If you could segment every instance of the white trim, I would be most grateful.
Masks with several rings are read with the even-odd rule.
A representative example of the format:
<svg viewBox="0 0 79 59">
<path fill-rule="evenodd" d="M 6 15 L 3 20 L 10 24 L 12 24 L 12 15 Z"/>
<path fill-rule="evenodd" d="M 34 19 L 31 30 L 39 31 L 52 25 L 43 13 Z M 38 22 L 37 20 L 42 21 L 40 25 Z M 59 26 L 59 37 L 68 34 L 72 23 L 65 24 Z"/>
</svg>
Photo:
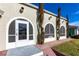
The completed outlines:
<svg viewBox="0 0 79 59">
<path fill-rule="evenodd" d="M 14 47 L 19 47 L 28 45 L 29 37 L 29 22 L 24 21 L 20 20 L 16 20 L 16 27 L 15 25 L 16 29 L 16 35 L 17 33 L 16 38 L 16 46 Z M 18 35 L 19 31 L 18 32 L 19 28 L 19 26 L 18 28 L 19 23 L 28 25 L 26 26 L 27 30 L 26 33 L 27 31 L 27 37 L 26 35 L 27 38 L 23 40 L 19 40 L 18 36 L 19 38 L 19 33 Z"/>
<path fill-rule="evenodd" d="M 62 25 L 60 27 L 61 30 L 61 27 L 64 27 L 65 31 L 65 35 L 64 36 L 60 36 L 59 40 L 66 39 L 66 33 L 67 35 L 66 31 L 66 27 Z"/>
<path fill-rule="evenodd" d="M 49 37 L 44 39 L 46 40 L 44 41 L 45 43 L 48 42 L 55 41 L 56 40 L 55 37 L 50 37 L 52 38 Z"/>
<path fill-rule="evenodd" d="M 31 23 L 33 27 L 33 41 L 35 38 L 35 29 L 33 23 L 31 22 L 32 21 L 24 17 L 15 17 L 13 18 L 7 23 L 6 28 L 6 49 L 14 48 L 15 45 L 13 44 L 16 42 L 11 43 L 10 42 L 11 46 L 9 46 L 8 41 L 8 34 L 9 26 L 11 23 L 11 22 L 20 18 L 23 19 L 25 19 Z M 34 42 L 33 44 L 35 44 Z M 32 41 L 32 40 L 31 39 L 31 41 Z"/>
<path fill-rule="evenodd" d="M 47 24 L 52 24 L 54 28 L 54 31 L 55 29 L 54 25 L 55 26 L 53 23 L 54 22 L 47 22 L 46 24 L 45 22 L 44 29 L 45 32 L 45 28 Z"/>
<path fill-rule="evenodd" d="M 66 36 L 60 36 L 59 40 L 67 39 L 66 38 Z"/>
<path fill-rule="evenodd" d="M 54 25 L 55 26 L 52 22 L 47 22 L 46 24 L 45 22 L 44 29 L 45 32 L 45 28 L 47 24 L 52 24 L 53 28 L 54 27 L 54 37 L 53 37 L 49 38 L 51 37 L 45 38 L 44 42 L 46 43 L 47 42 L 54 41 L 55 39 L 55 29 Z"/>
<path fill-rule="evenodd" d="M 47 22 L 49 23 L 45 23 L 44 27 L 44 32 L 45 30 L 45 28 L 47 24 L 52 24 L 52 25 L 54 28 L 54 37 L 51 38 L 54 38 L 55 36 L 55 29 L 54 24 L 51 23 L 53 22 Z"/>
</svg>

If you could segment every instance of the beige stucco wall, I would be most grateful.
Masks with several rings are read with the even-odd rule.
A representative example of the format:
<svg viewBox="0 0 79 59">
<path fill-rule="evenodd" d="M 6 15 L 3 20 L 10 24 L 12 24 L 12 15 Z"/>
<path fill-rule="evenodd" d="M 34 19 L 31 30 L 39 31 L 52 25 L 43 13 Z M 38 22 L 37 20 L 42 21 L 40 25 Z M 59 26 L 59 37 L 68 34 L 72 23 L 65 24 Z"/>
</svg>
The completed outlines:
<svg viewBox="0 0 79 59">
<path fill-rule="evenodd" d="M 7 34 L 6 29 L 7 25 L 10 20 L 16 17 L 24 17 L 30 20 L 34 26 L 34 44 L 36 44 L 37 40 L 37 29 L 36 22 L 37 14 L 36 16 L 37 10 L 27 6 L 20 4 L 6 3 L 2 4 L 4 3 L 1 4 L 0 2 L 0 9 L 4 11 L 4 13 L 2 17 L 1 19 L 0 17 L 0 51 L 3 50 L 7 49 L 6 48 L 6 32 Z M 46 24 L 51 23 L 54 27 L 54 34 L 55 36 L 51 38 L 46 39 L 45 37 L 45 42 L 47 42 L 51 41 L 56 40 L 56 18 L 57 17 L 53 16 L 52 17 L 49 21 L 49 17 L 52 16 L 46 13 L 44 13 L 44 18 L 43 27 L 45 28 Z M 19 12 L 19 9 L 22 7 L 24 7 L 24 11 L 21 15 Z M 64 25 L 66 29 L 66 25 L 64 21 L 62 24 L 62 21 L 60 22 L 62 27 L 62 25 Z M 62 20 L 62 19 L 61 18 L 61 20 Z M 45 30 L 46 29 L 44 29 L 44 30 Z"/>
<path fill-rule="evenodd" d="M 45 38 L 45 42 L 48 42 L 56 40 L 56 20 L 56 16 L 51 16 L 53 17 L 49 20 L 49 17 L 52 15 L 50 15 L 46 13 L 44 13 L 44 20 L 43 24 L 44 30 L 45 32 L 45 28 L 46 24 L 51 23 L 54 27 L 54 34 L 55 36 L 50 38 Z M 63 26 L 65 27 L 65 36 L 60 36 L 60 40 L 65 39 L 66 39 L 66 33 L 67 35 L 66 31 L 67 27 L 66 29 L 66 20 L 61 18 L 60 21 L 60 29 L 62 25 Z"/>
<path fill-rule="evenodd" d="M 49 38 L 45 38 L 45 42 L 48 42 L 56 40 L 56 17 L 55 16 L 48 15 L 50 14 L 44 13 L 44 20 L 43 24 L 44 30 L 45 32 L 45 26 L 50 23 L 51 24 L 53 25 L 54 29 L 54 37 Z M 51 16 L 50 21 L 49 18 L 50 16 Z"/>
<path fill-rule="evenodd" d="M 79 27 L 77 30 L 77 35 L 79 35 Z"/>
<path fill-rule="evenodd" d="M 6 48 L 6 28 L 9 21 L 15 17 L 24 17 L 28 19 L 33 23 L 34 27 L 36 27 L 36 12 L 38 12 L 34 9 L 27 6 L 25 6 L 20 4 L 16 4 L 10 3 L 12 4 L 8 3 L 3 3 L 5 4 L 1 3 L 3 4 L 0 3 L 0 9 L 4 11 L 4 13 L 2 17 L 1 19 L 0 17 L 0 50 L 5 50 Z M 33 28 L 35 29 L 34 32 L 35 30 L 34 34 L 35 36 L 34 41 L 36 44 L 36 39 L 37 35 L 36 37 L 37 33 L 37 28 Z M 21 15 L 19 12 L 19 9 L 22 7 L 24 7 L 24 11 Z"/>
</svg>

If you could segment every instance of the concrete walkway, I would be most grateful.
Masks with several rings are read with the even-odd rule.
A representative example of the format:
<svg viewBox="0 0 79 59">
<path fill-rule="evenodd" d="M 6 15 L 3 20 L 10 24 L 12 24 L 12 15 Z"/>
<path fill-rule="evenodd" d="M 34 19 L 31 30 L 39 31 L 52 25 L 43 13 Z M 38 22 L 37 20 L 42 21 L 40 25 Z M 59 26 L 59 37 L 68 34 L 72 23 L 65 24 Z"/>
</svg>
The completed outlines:
<svg viewBox="0 0 79 59">
<path fill-rule="evenodd" d="M 69 39 L 58 40 L 49 42 L 42 45 L 37 45 L 37 47 L 41 49 L 42 50 L 43 50 L 44 55 L 51 56 L 55 56 L 57 55 L 53 52 L 55 51 L 52 51 L 51 47 L 53 47 L 63 43 L 69 41 L 74 40 L 72 39 L 69 38 Z"/>
<path fill-rule="evenodd" d="M 37 45 L 29 45 L 27 46 L 19 47 L 6 50 L 2 51 L 0 51 L 0 56 L 38 56 L 43 55 L 43 51 L 40 49 L 35 46 Z"/>
<path fill-rule="evenodd" d="M 36 55 L 34 56 L 43 55 L 43 51 L 42 51 L 34 45 L 29 45 L 27 46 L 19 47 L 11 49 L 8 50 L 6 56 L 33 56 Z"/>
<path fill-rule="evenodd" d="M 72 40 L 73 39 L 64 39 L 62 40 L 58 40 L 49 42 L 42 45 L 36 45 L 28 46 L 20 47 L 16 48 L 3 51 L 0 51 L 0 56 L 31 56 L 40 52 L 42 52 L 42 55 L 47 56 L 56 56 L 56 55 L 52 49 L 50 48 L 56 46 L 65 42 Z"/>
</svg>

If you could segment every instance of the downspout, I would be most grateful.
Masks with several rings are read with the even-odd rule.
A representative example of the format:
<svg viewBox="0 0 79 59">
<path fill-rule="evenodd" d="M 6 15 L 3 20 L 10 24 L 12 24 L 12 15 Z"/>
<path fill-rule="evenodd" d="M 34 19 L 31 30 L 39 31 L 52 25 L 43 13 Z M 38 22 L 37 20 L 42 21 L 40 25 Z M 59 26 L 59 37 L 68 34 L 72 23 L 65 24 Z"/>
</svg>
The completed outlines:
<svg viewBox="0 0 79 59">
<path fill-rule="evenodd" d="M 37 12 L 37 28 L 38 32 L 37 37 L 37 44 L 43 44 L 44 42 L 44 33 L 43 26 L 44 14 L 43 8 L 44 4 L 43 3 L 39 3 L 39 8 Z"/>
<path fill-rule="evenodd" d="M 58 16 L 56 18 L 56 39 L 59 40 L 60 36 L 60 20 L 61 8 L 58 8 Z"/>
</svg>

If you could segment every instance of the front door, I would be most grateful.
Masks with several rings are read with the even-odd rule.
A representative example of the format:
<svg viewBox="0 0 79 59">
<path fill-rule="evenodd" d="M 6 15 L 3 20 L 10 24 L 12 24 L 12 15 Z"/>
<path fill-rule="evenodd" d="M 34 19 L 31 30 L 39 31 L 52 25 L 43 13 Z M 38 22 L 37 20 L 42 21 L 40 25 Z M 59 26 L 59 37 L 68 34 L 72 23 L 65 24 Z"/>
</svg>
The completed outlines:
<svg viewBox="0 0 79 59">
<path fill-rule="evenodd" d="M 7 29 L 6 38 L 6 49 L 9 49 L 19 47 L 30 45 L 35 44 L 35 40 L 34 42 L 33 37 L 32 26 L 30 26 L 28 21 L 20 20 L 13 20 L 15 21 L 11 22 Z M 29 30 L 29 28 L 30 28 L 30 29 Z M 29 31 L 30 31 L 30 32 L 29 33 Z"/>
<path fill-rule="evenodd" d="M 29 40 L 28 41 L 29 37 L 29 23 L 25 21 L 20 20 L 16 20 L 16 27 L 15 25 L 16 29 L 16 45 L 15 43 L 16 47 L 26 46 L 27 45 Z"/>
</svg>

